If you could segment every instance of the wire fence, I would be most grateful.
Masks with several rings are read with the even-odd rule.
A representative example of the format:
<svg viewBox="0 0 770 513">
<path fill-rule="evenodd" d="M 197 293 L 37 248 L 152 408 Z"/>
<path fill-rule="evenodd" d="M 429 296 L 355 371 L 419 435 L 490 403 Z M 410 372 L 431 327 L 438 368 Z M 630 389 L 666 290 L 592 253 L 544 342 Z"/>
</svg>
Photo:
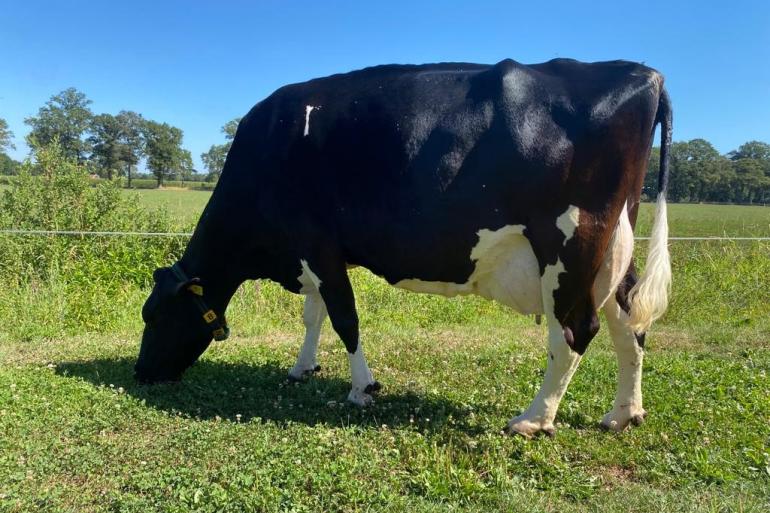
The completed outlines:
<svg viewBox="0 0 770 513">
<path fill-rule="evenodd" d="M 61 231 L 47 230 L 2 229 L 0 234 L 38 236 L 44 235 L 57 236 L 80 236 L 129 237 L 133 236 L 140 237 L 188 237 L 192 236 L 192 232 L 138 232 L 116 231 L 71 231 L 65 230 Z M 721 236 L 674 236 L 667 238 L 671 241 L 770 241 L 770 237 L 743 237 Z M 651 237 L 635 237 L 635 240 L 649 240 Z"/>
</svg>

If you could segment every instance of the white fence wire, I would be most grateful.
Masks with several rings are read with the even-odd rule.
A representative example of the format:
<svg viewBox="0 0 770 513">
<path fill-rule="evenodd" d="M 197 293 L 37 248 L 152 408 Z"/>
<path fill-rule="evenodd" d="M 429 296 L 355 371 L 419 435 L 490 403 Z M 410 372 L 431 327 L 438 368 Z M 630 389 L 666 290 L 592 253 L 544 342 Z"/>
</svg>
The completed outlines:
<svg viewBox="0 0 770 513">
<path fill-rule="evenodd" d="M 189 232 L 133 232 L 111 231 L 69 231 L 39 230 L 7 229 L 0 230 L 0 234 L 17 235 L 42 235 L 65 236 L 104 236 L 108 237 L 117 236 L 121 237 L 126 236 L 149 237 L 189 237 L 193 234 Z M 675 237 L 674 236 L 667 238 L 671 241 L 770 241 L 770 237 L 742 237 L 720 236 L 711 236 Z M 651 237 L 635 237 L 635 240 L 649 240 Z"/>
</svg>

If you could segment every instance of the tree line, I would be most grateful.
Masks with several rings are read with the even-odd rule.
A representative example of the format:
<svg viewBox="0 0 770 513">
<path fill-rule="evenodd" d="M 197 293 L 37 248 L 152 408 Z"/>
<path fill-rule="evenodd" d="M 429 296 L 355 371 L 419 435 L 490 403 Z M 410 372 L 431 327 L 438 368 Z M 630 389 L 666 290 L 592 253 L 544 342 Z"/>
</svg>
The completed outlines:
<svg viewBox="0 0 770 513">
<path fill-rule="evenodd" d="M 705 139 L 694 139 L 689 141 L 675 142 L 671 146 L 670 176 L 667 198 L 674 202 L 709 202 L 755 204 L 770 204 L 770 144 L 759 141 L 750 141 L 743 144 L 737 149 L 722 155 Z M 651 153 L 644 187 L 645 193 L 650 199 L 654 199 L 657 193 L 660 148 L 654 147 Z"/>
<path fill-rule="evenodd" d="M 232 120 L 223 127 L 226 139 L 225 144 L 214 145 L 205 153 L 201 155 L 207 174 L 197 174 L 193 166 L 191 153 L 183 147 L 183 130 L 167 123 L 150 120 L 133 111 L 123 110 L 114 115 L 108 113 L 94 114 L 90 108 L 91 100 L 83 93 L 74 88 L 69 88 L 51 97 L 38 111 L 37 115 L 24 119 L 31 131 L 24 139 L 33 151 L 45 147 L 57 140 L 65 158 L 84 164 L 96 175 L 108 179 L 125 175 L 130 188 L 132 177 L 136 177 L 139 163 L 144 160 L 146 167 L 161 187 L 165 180 L 176 179 L 187 180 L 204 179 L 208 181 L 217 181 L 239 120 Z M 15 149 L 13 135 L 4 119 L 0 118 L 0 174 L 10 175 L 18 172 L 19 164 L 5 153 L 10 149 Z"/>
<path fill-rule="evenodd" d="M 202 179 L 205 175 L 195 173 L 190 152 L 182 147 L 183 130 L 168 124 L 145 119 L 141 114 L 124 110 L 115 115 L 105 113 L 94 115 L 89 106 L 91 102 L 85 94 L 72 87 L 51 97 L 36 115 L 24 120 L 31 129 L 25 140 L 32 149 L 46 146 L 57 138 L 67 158 L 89 165 L 98 176 L 110 179 L 116 176 L 126 176 L 130 187 L 133 169 L 143 160 L 160 187 L 166 179 Z M 770 203 L 770 144 L 759 141 L 750 141 L 723 155 L 704 139 L 674 142 L 671 151 L 671 171 L 668 198 L 674 202 Z M 200 157 L 208 173 L 204 179 L 215 182 L 221 172 L 240 119 L 233 119 L 222 127 L 225 143 L 213 145 Z M 13 148 L 12 135 L 5 120 L 0 118 L 0 174 L 14 174 L 19 165 L 4 152 Z M 657 193 L 657 180 L 659 165 L 659 148 L 655 147 L 651 153 L 644 191 L 647 198 L 654 199 Z"/>
</svg>

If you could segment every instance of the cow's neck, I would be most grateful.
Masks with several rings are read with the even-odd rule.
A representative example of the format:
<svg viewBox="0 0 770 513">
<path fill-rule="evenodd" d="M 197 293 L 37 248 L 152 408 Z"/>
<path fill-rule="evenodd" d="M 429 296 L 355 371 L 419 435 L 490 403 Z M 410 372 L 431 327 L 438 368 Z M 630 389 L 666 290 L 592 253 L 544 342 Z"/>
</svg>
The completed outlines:
<svg viewBox="0 0 770 513">
<path fill-rule="evenodd" d="M 247 277 L 243 272 L 244 268 L 238 260 L 242 252 L 232 246 L 232 240 L 228 240 L 227 234 L 219 230 L 212 229 L 212 226 L 227 226 L 223 223 L 217 223 L 211 219 L 208 207 L 200 220 L 190 241 L 179 263 L 190 278 L 196 277 L 200 279 L 204 287 L 204 297 L 208 305 L 217 312 L 224 313 L 230 300 L 237 289 Z"/>
</svg>

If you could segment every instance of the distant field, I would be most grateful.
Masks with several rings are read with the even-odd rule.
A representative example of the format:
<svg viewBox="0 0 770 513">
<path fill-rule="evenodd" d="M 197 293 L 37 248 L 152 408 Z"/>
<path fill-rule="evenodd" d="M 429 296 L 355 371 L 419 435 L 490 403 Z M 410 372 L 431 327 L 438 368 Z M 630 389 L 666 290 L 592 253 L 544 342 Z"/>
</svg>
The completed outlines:
<svg viewBox="0 0 770 513">
<path fill-rule="evenodd" d="M 729 205 L 669 204 L 668 211 L 671 236 L 770 236 L 770 207 L 758 206 Z M 138 194 L 142 203 L 153 208 L 161 206 L 167 208 L 172 215 L 184 222 L 196 222 L 211 194 L 207 191 L 171 190 L 153 190 L 127 191 L 127 194 Z M 654 208 L 654 204 L 646 203 L 642 205 L 636 233 L 639 237 L 649 235 Z"/>
<path fill-rule="evenodd" d="M 177 222 L 181 226 L 192 224 L 196 222 L 211 195 L 211 191 L 176 189 L 143 189 L 141 190 L 124 190 L 124 194 L 137 196 L 142 204 L 147 207 L 153 209 L 161 207 L 167 209 L 169 213 Z"/>
</svg>

